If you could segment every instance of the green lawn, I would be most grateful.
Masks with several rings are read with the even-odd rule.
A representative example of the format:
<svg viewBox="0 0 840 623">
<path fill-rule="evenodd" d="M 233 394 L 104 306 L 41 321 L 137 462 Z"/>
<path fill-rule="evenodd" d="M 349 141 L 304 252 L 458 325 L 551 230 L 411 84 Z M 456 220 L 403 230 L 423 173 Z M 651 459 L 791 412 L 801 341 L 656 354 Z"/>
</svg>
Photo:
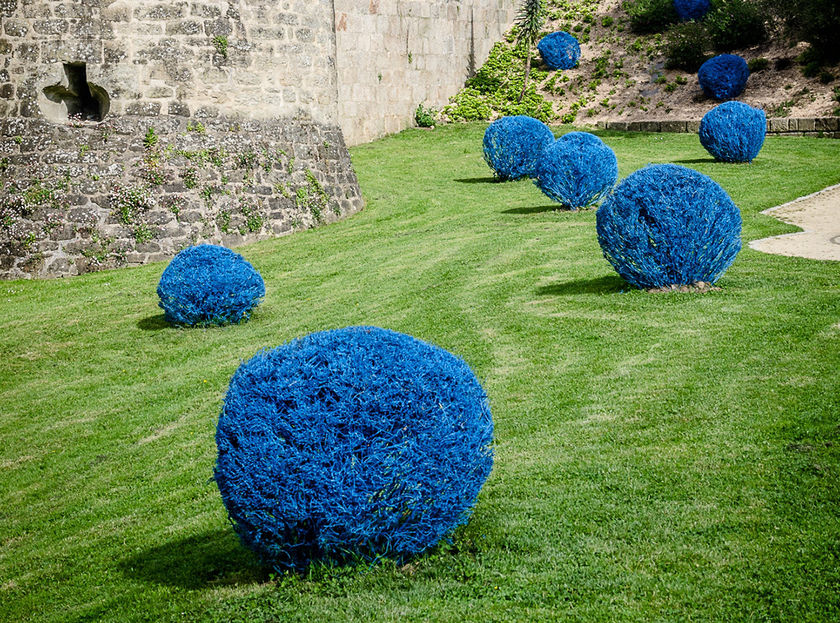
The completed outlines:
<svg viewBox="0 0 840 623">
<path fill-rule="evenodd" d="M 268 295 L 247 325 L 179 331 L 165 326 L 154 294 L 163 264 L 54 281 L 0 283 L 0 620 L 7 621 L 325 621 L 348 620 L 534 621 L 828 621 L 840 619 L 840 264 L 766 255 L 745 247 L 713 293 L 653 294 L 628 289 L 600 254 L 593 211 L 558 212 L 530 182 L 492 183 L 480 149 L 484 126 L 476 124 L 405 133 L 351 150 L 368 208 L 342 223 L 240 248 L 266 279 Z M 470 523 L 450 543 L 402 568 L 320 570 L 307 576 L 268 576 L 238 544 L 212 479 L 215 424 L 227 382 L 242 358 L 309 331 L 367 323 L 402 331 L 444 347 L 469 361 L 489 393 L 496 426 L 496 461 Z M 729 192 L 744 215 L 744 241 L 793 230 L 758 211 L 840 181 L 839 141 L 770 137 L 754 165 L 715 164 L 693 135 L 605 134 L 603 138 L 618 154 L 622 177 L 650 162 L 676 162 L 709 174 Z"/>
</svg>

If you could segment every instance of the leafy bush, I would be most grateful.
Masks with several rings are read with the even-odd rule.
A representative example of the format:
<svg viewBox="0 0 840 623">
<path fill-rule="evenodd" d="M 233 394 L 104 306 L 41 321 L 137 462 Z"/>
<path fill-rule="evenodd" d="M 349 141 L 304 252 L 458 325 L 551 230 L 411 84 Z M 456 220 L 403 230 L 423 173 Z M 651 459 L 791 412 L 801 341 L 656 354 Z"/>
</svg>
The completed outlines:
<svg viewBox="0 0 840 623">
<path fill-rule="evenodd" d="M 698 71 L 698 81 L 705 94 L 719 100 L 727 100 L 735 98 L 743 92 L 749 76 L 749 71 L 746 61 L 740 56 L 728 54 L 723 54 L 714 57 L 705 62 Z"/>
<path fill-rule="evenodd" d="M 794 41 L 808 41 L 821 62 L 834 62 L 840 59 L 840 6 L 836 0 L 761 0 L 763 8 L 771 15 L 781 20 L 787 35 Z"/>
<path fill-rule="evenodd" d="M 631 284 L 640 288 L 656 288 L 674 285 L 689 285 L 699 282 L 715 283 L 733 262 L 740 248 L 741 215 L 738 209 L 723 189 L 709 177 L 686 167 L 668 164 L 656 164 L 640 169 L 624 179 L 597 211 L 596 226 L 599 242 L 605 257 L 620 275 Z"/>
<path fill-rule="evenodd" d="M 536 167 L 535 184 L 551 199 L 573 210 L 595 204 L 608 194 L 617 181 L 618 173 L 617 159 L 614 152 L 595 135 L 584 132 L 572 132 L 563 136 L 543 150 Z"/>
<path fill-rule="evenodd" d="M 229 516 L 244 545 L 252 549 L 265 564 L 277 570 L 304 569 L 314 561 L 333 563 L 373 562 L 386 557 L 399 563 L 430 548 L 468 519 L 493 463 L 493 423 L 485 393 L 467 363 L 445 350 L 400 333 L 374 327 L 353 327 L 310 334 L 270 350 L 263 350 L 239 366 L 230 383 L 217 426 L 216 440 L 218 452 L 214 476 Z"/>
<path fill-rule="evenodd" d="M 700 142 L 709 153 L 718 160 L 726 162 L 750 162 L 757 156 L 763 145 L 766 133 L 766 116 L 763 110 L 757 109 L 736 101 L 730 101 L 717 106 L 705 114 L 701 121 L 699 132 Z"/>
<path fill-rule="evenodd" d="M 513 180 L 533 175 L 542 151 L 554 141 L 553 133 L 545 124 L 531 117 L 519 115 L 504 117 L 490 124 L 484 133 L 483 148 L 484 159 L 500 180 Z"/>
<path fill-rule="evenodd" d="M 630 19 L 630 25 L 632 30 L 639 33 L 655 33 L 662 32 L 670 25 L 678 21 L 678 17 L 672 0 L 629 0 L 624 3 L 624 8 Z"/>
<path fill-rule="evenodd" d="M 707 14 L 710 9 L 710 0 L 673 0 L 674 7 L 678 17 L 681 21 L 700 20 Z"/>
<path fill-rule="evenodd" d="M 755 58 L 748 61 L 748 68 L 751 74 L 757 72 L 766 70 L 769 66 L 769 59 L 762 57 L 758 57 L 760 58 Z"/>
<path fill-rule="evenodd" d="M 253 308 L 260 303 L 265 294 L 265 287 L 262 277 L 241 255 L 221 246 L 203 244 L 185 249 L 173 258 L 162 274 L 157 290 L 159 305 L 164 311 L 166 320 L 172 324 L 190 326 L 207 326 L 241 322 L 248 319 Z"/>
<path fill-rule="evenodd" d="M 666 59 L 665 66 L 670 69 L 683 69 L 694 73 L 708 58 L 709 38 L 704 26 L 699 23 L 691 21 L 672 26 L 666 34 L 664 47 Z"/>
<path fill-rule="evenodd" d="M 537 47 L 546 65 L 554 70 L 571 69 L 578 65 L 580 54 L 580 47 L 577 39 L 573 36 L 566 32 L 560 31 L 549 34 L 544 37 L 538 42 Z"/>
<path fill-rule="evenodd" d="M 467 80 L 464 89 L 451 98 L 443 112 L 449 120 L 488 120 L 493 114 L 506 115 L 527 115 L 547 122 L 555 117 L 552 106 L 537 90 L 535 84 L 545 79 L 547 72 L 532 68 L 531 80 L 520 102 L 524 80 L 523 69 L 525 54 L 523 49 L 514 47 L 506 42 L 499 42 L 494 45 L 486 62 L 473 77 Z"/>
<path fill-rule="evenodd" d="M 426 128 L 435 126 L 435 121 L 436 111 L 432 108 L 425 108 L 422 103 L 418 105 L 415 114 L 415 121 L 417 126 Z"/>
<path fill-rule="evenodd" d="M 746 0 L 715 0 L 712 10 L 705 19 L 706 28 L 713 46 L 718 50 L 728 50 L 747 47 L 759 44 L 765 41 L 767 37 L 764 14 L 757 5 Z"/>
</svg>

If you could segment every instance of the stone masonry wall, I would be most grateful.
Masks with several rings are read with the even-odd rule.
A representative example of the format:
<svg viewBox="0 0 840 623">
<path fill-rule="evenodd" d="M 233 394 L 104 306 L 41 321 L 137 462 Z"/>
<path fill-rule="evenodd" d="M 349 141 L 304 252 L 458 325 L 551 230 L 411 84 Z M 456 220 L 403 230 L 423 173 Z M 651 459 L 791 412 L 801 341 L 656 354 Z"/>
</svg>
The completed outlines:
<svg viewBox="0 0 840 623">
<path fill-rule="evenodd" d="M 483 64 L 492 46 L 512 24 L 518 4 L 515 0 L 335 0 L 336 53 L 340 125 L 350 146 L 413 126 L 418 103 L 440 108 L 463 86 L 465 79 Z"/>
<path fill-rule="evenodd" d="M 186 246 L 205 241 L 232 246 L 330 222 L 359 210 L 363 203 L 339 127 L 307 122 L 246 120 L 218 117 L 202 122 L 169 116 L 146 117 L 125 116 L 101 123 L 55 124 L 41 120 L 7 119 L 0 122 L 0 278 L 45 277 L 72 275 L 94 270 L 164 260 Z"/>
<path fill-rule="evenodd" d="M 336 123 L 336 89 L 332 0 L 170 0 L 0 0 L 2 27 L 0 58 L 6 57 L 0 70 L 0 117 L 20 116 L 64 120 L 68 113 L 61 101 L 51 101 L 44 88 L 67 86 L 64 64 L 86 63 L 87 80 L 108 94 L 110 115 L 135 114 L 151 116 L 162 114 L 208 118 L 221 114 L 261 119 L 300 116 L 327 123 Z"/>
</svg>

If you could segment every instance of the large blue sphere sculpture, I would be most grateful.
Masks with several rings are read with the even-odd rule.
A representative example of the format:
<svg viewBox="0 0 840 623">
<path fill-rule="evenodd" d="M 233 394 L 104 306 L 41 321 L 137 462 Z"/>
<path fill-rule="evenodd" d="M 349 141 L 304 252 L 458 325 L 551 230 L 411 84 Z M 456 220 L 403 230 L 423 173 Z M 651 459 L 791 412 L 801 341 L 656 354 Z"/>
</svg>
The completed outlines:
<svg viewBox="0 0 840 623">
<path fill-rule="evenodd" d="M 550 68 L 555 70 L 570 69 L 577 67 L 581 51 L 578 40 L 573 36 L 567 32 L 559 31 L 550 34 L 544 37 L 538 42 L 537 47 L 546 65 Z"/>
<path fill-rule="evenodd" d="M 262 350 L 236 370 L 225 398 L 216 433 L 218 451 L 215 478 L 231 520 L 243 543 L 254 551 L 263 563 L 278 569 L 303 569 L 315 560 L 329 563 L 370 562 L 383 557 L 401 562 L 429 548 L 467 520 L 493 464 L 493 425 L 485 392 L 466 363 L 451 353 L 407 335 L 375 327 L 353 327 L 310 334 L 271 350 Z"/>
<path fill-rule="evenodd" d="M 750 162 L 757 156 L 763 145 L 766 134 L 766 116 L 764 111 L 736 101 L 730 101 L 719 105 L 705 114 L 701 121 L 699 132 L 700 142 L 712 156 L 719 160 L 727 162 Z"/>
<path fill-rule="evenodd" d="M 499 180 L 513 180 L 531 176 L 543 149 L 554 141 L 553 133 L 544 123 L 531 117 L 518 115 L 500 118 L 489 125 L 485 132 L 483 140 L 483 151 L 485 160 Z"/>
<path fill-rule="evenodd" d="M 730 54 L 721 54 L 704 62 L 698 70 L 698 81 L 706 96 L 721 100 L 730 100 L 741 94 L 745 89 L 749 75 L 749 71 L 747 63 L 742 57 Z"/>
<path fill-rule="evenodd" d="M 595 204 L 610 192 L 618 179 L 618 167 L 616 155 L 601 139 L 592 134 L 584 132 L 571 132 L 563 136 L 544 151 L 536 169 L 535 184 L 547 195 L 564 206 L 575 209 Z"/>
<path fill-rule="evenodd" d="M 710 0 L 674 0 L 674 7 L 680 20 L 682 21 L 695 20 L 700 20 L 708 13 L 711 7 Z"/>
<path fill-rule="evenodd" d="M 640 288 L 656 288 L 674 285 L 689 285 L 699 282 L 715 283 L 734 260 L 740 248 L 741 215 L 738 209 L 723 189 L 709 177 L 691 169 L 675 165 L 650 165 L 627 176 L 598 210 L 596 217 L 598 239 L 605 257 L 626 281 Z"/>
<path fill-rule="evenodd" d="M 237 323 L 248 319 L 253 308 L 260 303 L 265 294 L 265 287 L 263 279 L 253 266 L 237 253 L 224 247 L 208 244 L 203 244 L 184 249 L 173 258 L 162 274 L 157 290 L 160 307 L 164 310 L 166 320 L 172 324 L 191 326 L 204 326 Z"/>
</svg>

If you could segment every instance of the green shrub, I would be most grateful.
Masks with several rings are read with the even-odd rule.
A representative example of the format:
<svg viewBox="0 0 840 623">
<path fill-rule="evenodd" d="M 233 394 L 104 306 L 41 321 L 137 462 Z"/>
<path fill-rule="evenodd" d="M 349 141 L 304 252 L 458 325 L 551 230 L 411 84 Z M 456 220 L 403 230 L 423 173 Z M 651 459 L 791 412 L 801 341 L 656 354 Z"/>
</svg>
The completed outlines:
<svg viewBox="0 0 840 623">
<path fill-rule="evenodd" d="M 822 62 L 833 62 L 840 59 L 840 10 L 837 0 L 760 0 L 764 9 L 772 16 L 782 20 L 785 32 L 792 41 L 807 41 Z"/>
<path fill-rule="evenodd" d="M 673 69 L 680 68 L 694 73 L 708 57 L 707 51 L 710 45 L 708 34 L 703 24 L 691 21 L 673 25 L 666 34 L 665 49 L 666 60 L 665 64 L 666 68 Z"/>
<path fill-rule="evenodd" d="M 526 53 L 522 47 L 518 48 L 506 42 L 499 42 L 494 45 L 486 62 L 472 78 L 468 79 L 464 89 L 450 99 L 450 103 L 444 109 L 444 114 L 451 120 L 489 120 L 494 114 L 503 115 L 524 115 L 533 117 L 543 121 L 551 121 L 555 116 L 551 104 L 537 90 L 536 85 L 545 80 L 549 73 L 538 69 L 531 69 L 531 80 L 520 103 L 524 79 L 523 70 Z"/>
<path fill-rule="evenodd" d="M 415 114 L 415 121 L 418 127 L 422 127 L 426 128 L 430 127 L 434 127 L 435 123 L 436 111 L 432 108 L 425 108 L 422 103 L 418 105 Z"/>
<path fill-rule="evenodd" d="M 629 17 L 632 31 L 642 33 L 650 33 L 663 32 L 668 26 L 677 22 L 678 18 L 672 0 L 627 0 L 623 6 Z"/>
<path fill-rule="evenodd" d="M 769 67 L 769 59 L 762 57 L 758 58 L 752 59 L 748 62 L 748 68 L 750 73 L 754 73 L 765 70 Z"/>
<path fill-rule="evenodd" d="M 748 0 L 713 0 L 712 9 L 705 19 L 705 23 L 711 42 L 715 49 L 727 51 L 733 49 L 747 47 L 761 43 L 767 39 L 764 15 L 759 6 Z"/>
</svg>

